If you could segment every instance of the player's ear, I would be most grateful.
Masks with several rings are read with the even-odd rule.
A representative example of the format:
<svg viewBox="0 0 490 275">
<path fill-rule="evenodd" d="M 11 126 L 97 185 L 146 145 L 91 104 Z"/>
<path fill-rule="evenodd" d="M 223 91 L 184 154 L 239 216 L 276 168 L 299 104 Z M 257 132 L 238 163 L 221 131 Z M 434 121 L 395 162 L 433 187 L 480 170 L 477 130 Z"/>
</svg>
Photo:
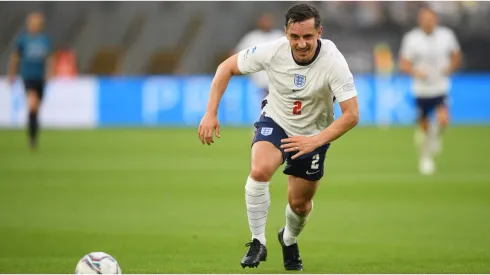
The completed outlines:
<svg viewBox="0 0 490 275">
<path fill-rule="evenodd" d="M 284 27 L 285 33 L 285 35 L 289 42 L 290 38 L 288 34 L 287 27 Z"/>
<path fill-rule="evenodd" d="M 321 38 L 322 37 L 323 27 L 321 26 L 319 26 L 318 31 L 318 37 Z"/>
</svg>

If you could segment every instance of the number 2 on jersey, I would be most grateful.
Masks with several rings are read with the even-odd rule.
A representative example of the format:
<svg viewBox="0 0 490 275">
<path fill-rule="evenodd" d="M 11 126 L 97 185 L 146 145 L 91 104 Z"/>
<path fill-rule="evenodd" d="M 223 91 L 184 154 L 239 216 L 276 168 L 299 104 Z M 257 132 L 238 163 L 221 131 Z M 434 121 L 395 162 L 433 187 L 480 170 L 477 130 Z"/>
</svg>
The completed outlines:
<svg viewBox="0 0 490 275">
<path fill-rule="evenodd" d="M 294 102 L 293 113 L 295 115 L 299 115 L 301 114 L 302 102 L 300 101 L 296 101 Z"/>
</svg>

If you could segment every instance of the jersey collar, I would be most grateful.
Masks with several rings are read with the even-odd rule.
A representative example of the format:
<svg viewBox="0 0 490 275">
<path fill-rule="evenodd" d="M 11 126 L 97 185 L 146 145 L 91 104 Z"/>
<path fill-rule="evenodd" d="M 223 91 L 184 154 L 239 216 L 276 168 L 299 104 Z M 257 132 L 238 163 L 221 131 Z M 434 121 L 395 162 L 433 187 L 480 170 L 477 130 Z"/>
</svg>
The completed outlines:
<svg viewBox="0 0 490 275">
<path fill-rule="evenodd" d="M 300 62 L 295 59 L 293 53 L 291 49 L 291 54 L 294 61 L 297 65 L 302 66 L 307 66 L 311 64 L 315 61 L 318 56 L 320 52 L 321 46 L 321 40 L 317 40 L 317 47 L 315 53 L 313 57 L 310 61 L 306 62 Z"/>
</svg>

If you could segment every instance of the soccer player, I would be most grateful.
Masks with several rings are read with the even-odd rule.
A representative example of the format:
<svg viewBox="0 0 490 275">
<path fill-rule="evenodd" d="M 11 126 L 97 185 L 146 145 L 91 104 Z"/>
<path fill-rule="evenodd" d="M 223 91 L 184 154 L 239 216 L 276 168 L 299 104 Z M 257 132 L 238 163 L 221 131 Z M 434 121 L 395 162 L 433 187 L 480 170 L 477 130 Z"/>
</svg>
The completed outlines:
<svg viewBox="0 0 490 275">
<path fill-rule="evenodd" d="M 38 114 L 41 101 L 44 93 L 45 81 L 50 76 L 52 64 L 51 63 L 51 56 L 52 48 L 50 38 L 43 32 L 44 20 L 44 16 L 40 13 L 36 12 L 30 14 L 27 18 L 27 32 L 22 34 L 17 38 L 14 52 L 11 55 L 9 67 L 9 83 L 14 84 L 20 63 L 20 75 L 23 80 L 24 86 L 27 96 L 29 114 L 28 117 L 28 130 L 31 149 L 37 148 L 38 127 Z"/>
<path fill-rule="evenodd" d="M 263 107 L 261 116 L 255 124 L 256 134 L 252 143 L 250 172 L 245 185 L 245 196 L 249 227 L 252 234 L 251 242 L 247 243 L 248 250 L 241 262 L 242 267 L 257 267 L 267 256 L 265 229 L 270 202 L 269 183 L 276 170 L 286 161 L 286 165 L 283 172 L 288 175 L 288 203 L 285 210 L 286 222 L 277 235 L 282 248 L 284 269 L 289 270 L 303 270 L 303 264 L 300 257 L 297 239 L 309 218 L 313 205 L 312 201 L 320 180 L 324 174 L 324 163 L 326 152 L 332 142 L 357 125 L 359 118 L 357 95 L 352 74 L 344 57 L 332 41 L 321 39 L 322 30 L 320 14 L 316 8 L 306 3 L 300 3 L 291 7 L 287 12 L 285 18 L 286 37 L 254 46 L 230 57 L 219 66 L 212 83 L 207 110 L 199 126 L 198 135 L 203 145 L 215 143 L 213 135 L 220 137 L 220 128 L 217 116 L 218 105 L 229 81 L 232 76 L 264 71 L 269 75 L 269 92 Z M 342 113 L 335 121 L 333 106 L 336 99 L 339 103 Z"/>
<path fill-rule="evenodd" d="M 446 104 L 447 95 L 450 88 L 450 76 L 460 65 L 461 56 L 459 43 L 453 31 L 446 27 L 438 26 L 438 18 L 435 12 L 428 7 L 424 7 L 419 10 L 418 17 L 419 27 L 412 30 L 404 35 L 401 46 L 399 67 L 401 71 L 410 75 L 414 78 L 413 87 L 418 113 L 418 126 L 416 131 L 415 138 L 419 153 L 419 171 L 423 174 L 432 174 L 435 170 L 434 155 L 441 151 L 441 136 L 448 124 L 449 120 L 448 108 Z M 429 116 L 434 110 L 437 123 L 429 127 Z"/>
</svg>

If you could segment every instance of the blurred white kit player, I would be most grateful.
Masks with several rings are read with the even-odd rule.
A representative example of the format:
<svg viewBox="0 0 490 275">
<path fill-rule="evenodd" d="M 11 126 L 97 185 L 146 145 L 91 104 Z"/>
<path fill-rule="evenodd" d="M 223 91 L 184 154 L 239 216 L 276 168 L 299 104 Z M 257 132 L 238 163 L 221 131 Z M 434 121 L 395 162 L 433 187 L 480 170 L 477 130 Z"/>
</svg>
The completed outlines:
<svg viewBox="0 0 490 275">
<path fill-rule="evenodd" d="M 404 35 L 400 51 L 400 70 L 414 77 L 412 87 L 416 101 L 419 126 L 415 135 L 415 141 L 420 154 L 419 169 L 422 174 L 432 174 L 435 170 L 434 156 L 441 151 L 441 136 L 449 121 L 448 107 L 446 102 L 448 93 L 450 89 L 450 76 L 458 67 L 460 63 L 460 47 L 456 37 L 451 29 L 437 25 L 437 16 L 431 9 L 424 7 L 419 12 L 418 19 L 419 27 L 412 30 Z M 436 123 L 430 126 L 430 116 L 434 111 L 436 116 Z"/>
<path fill-rule="evenodd" d="M 251 31 L 244 36 L 239 42 L 235 49 L 235 53 L 237 53 L 248 48 L 250 48 L 261 43 L 268 42 L 284 36 L 285 35 L 283 30 L 273 29 L 273 16 L 269 14 L 263 14 L 257 21 L 257 28 Z M 255 85 L 259 88 L 264 98 L 267 94 L 269 85 L 267 75 L 265 72 L 258 72 L 250 75 L 250 76 Z"/>
</svg>

